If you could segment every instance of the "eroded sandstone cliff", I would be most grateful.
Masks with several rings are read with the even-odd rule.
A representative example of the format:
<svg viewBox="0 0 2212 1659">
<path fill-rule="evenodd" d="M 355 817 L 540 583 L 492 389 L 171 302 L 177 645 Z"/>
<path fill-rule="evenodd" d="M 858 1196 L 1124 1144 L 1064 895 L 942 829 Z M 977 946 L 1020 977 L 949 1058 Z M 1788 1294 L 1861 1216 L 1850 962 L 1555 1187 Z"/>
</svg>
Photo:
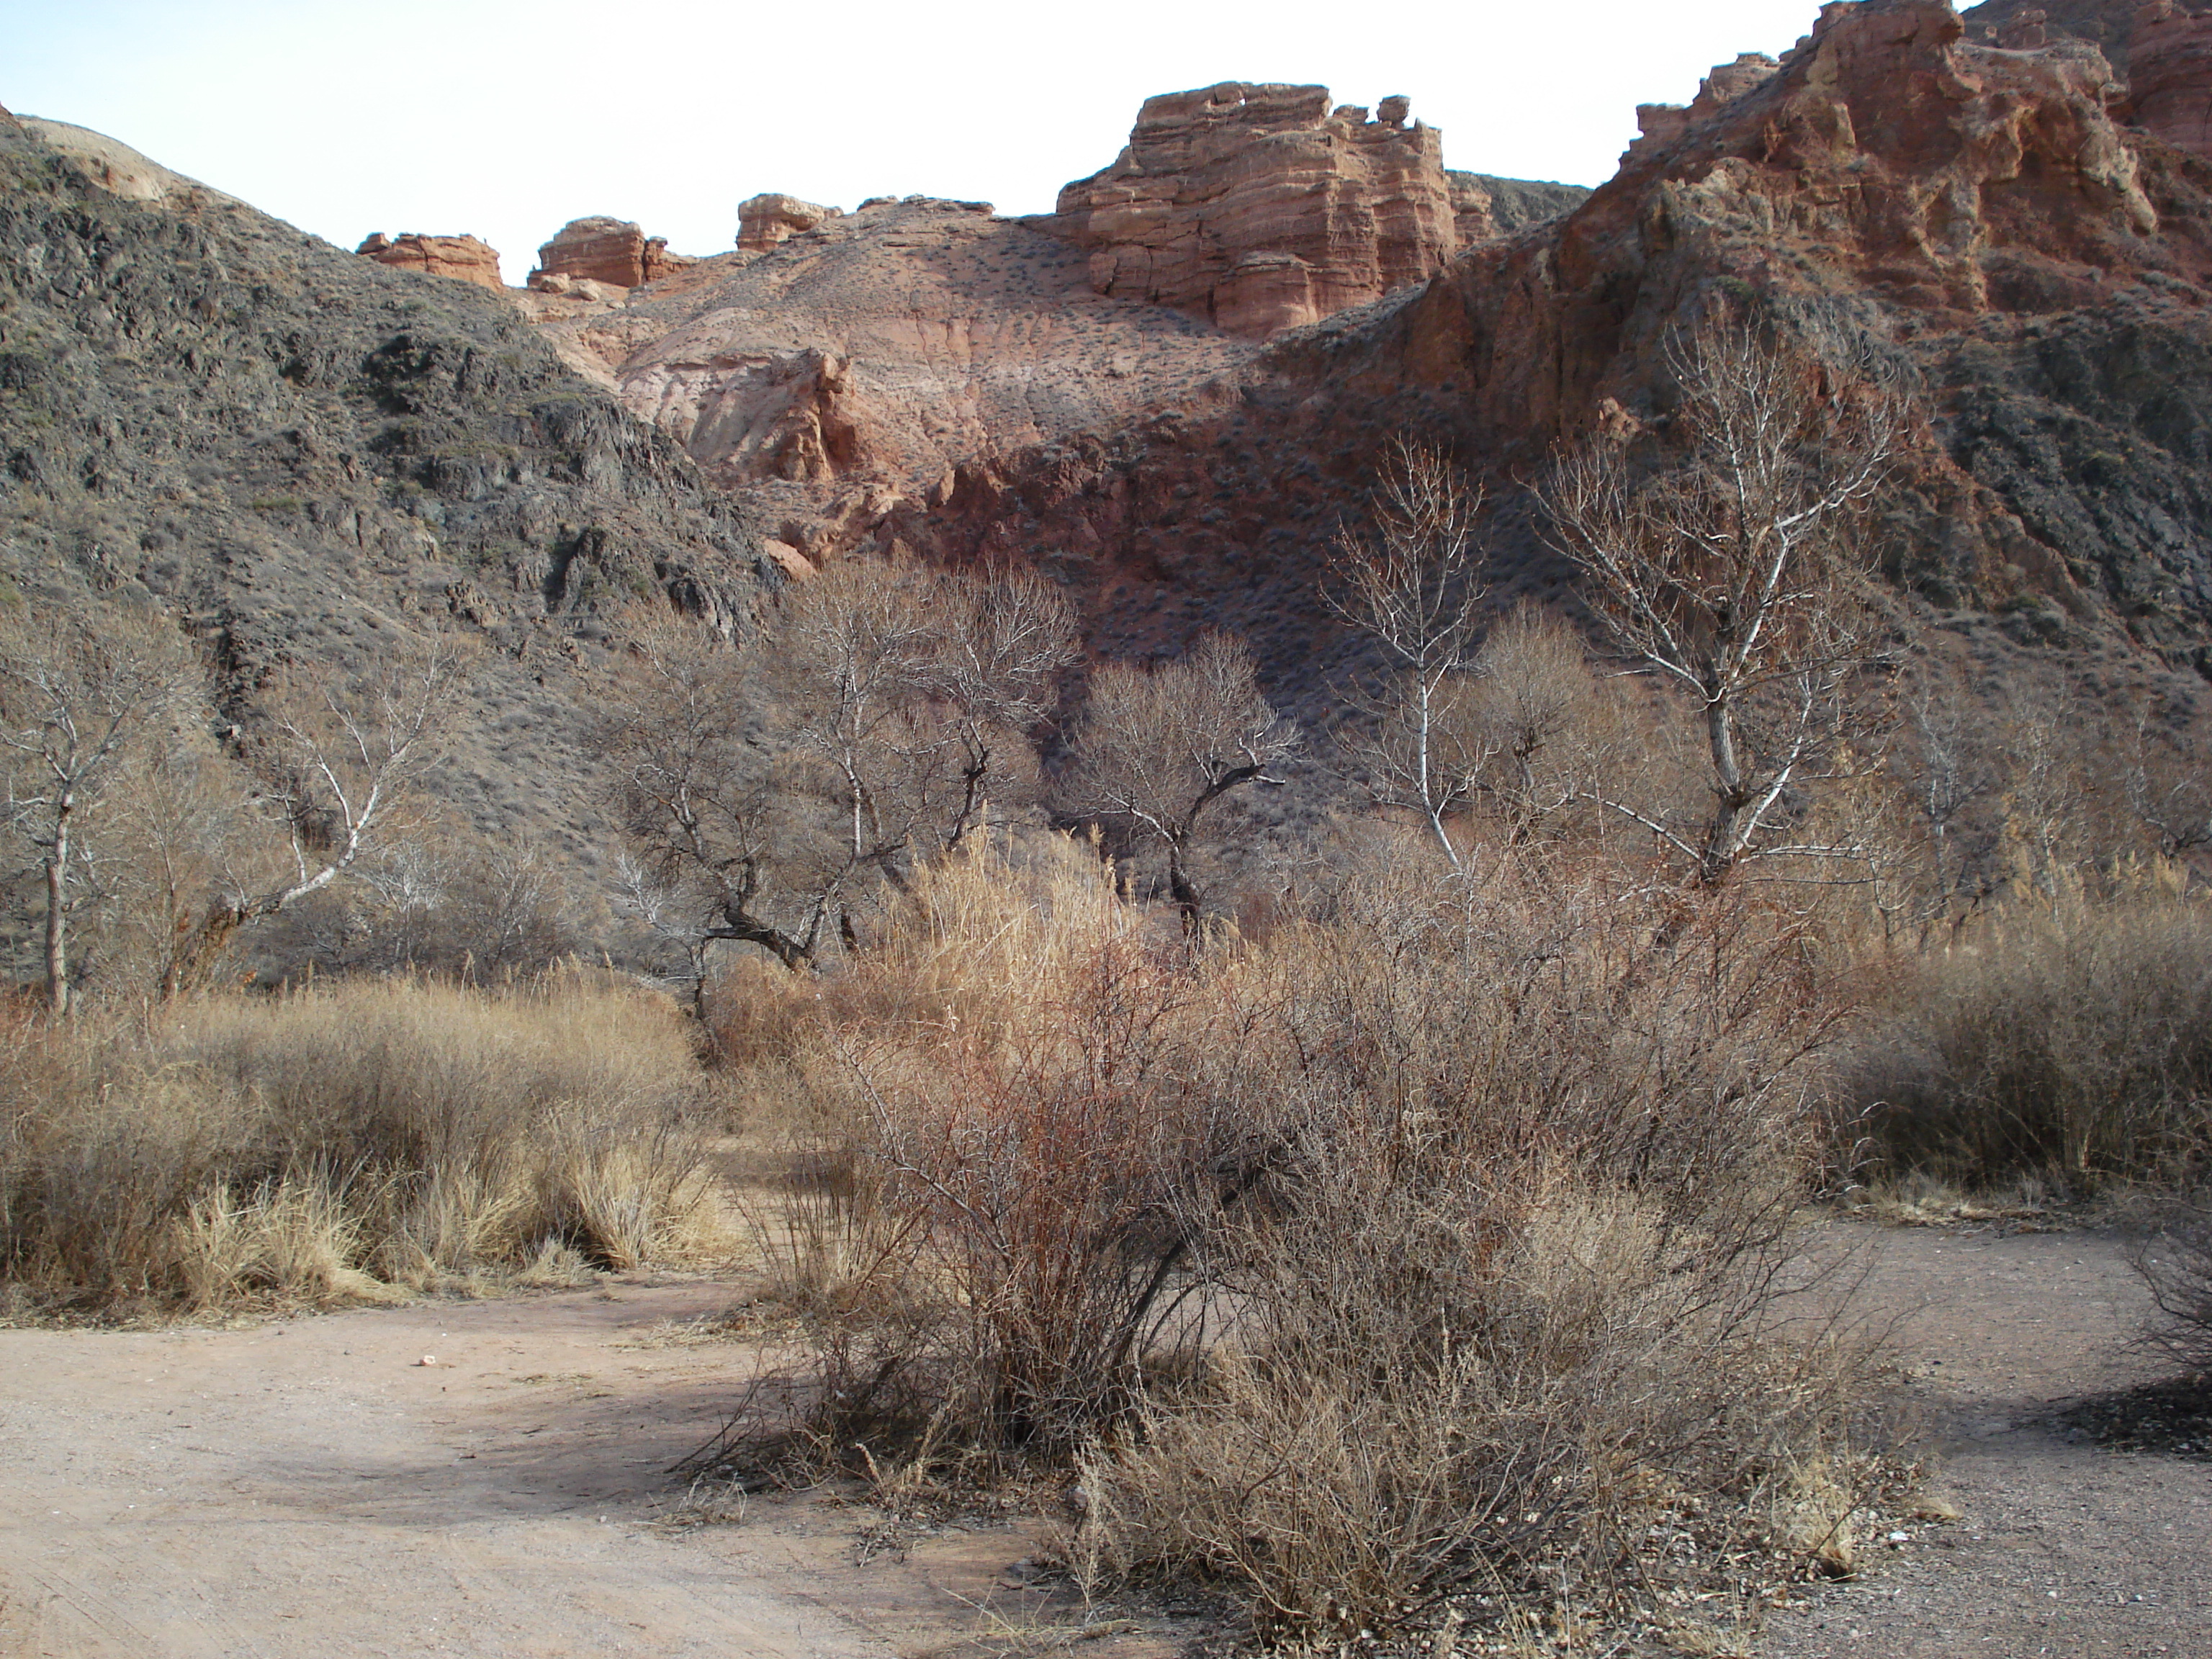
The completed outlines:
<svg viewBox="0 0 2212 1659">
<path fill-rule="evenodd" d="M 384 264 L 422 274 L 453 278 L 496 289 L 503 288 L 497 252 L 473 235 L 444 236 L 407 232 L 394 239 L 379 231 L 366 238 L 356 252 Z"/>
<path fill-rule="evenodd" d="M 1061 191 L 1054 228 L 1087 253 L 1091 285 L 1101 294 L 1170 306 L 1243 337 L 1263 339 L 1428 277 L 1456 252 L 1462 241 L 1438 132 L 1409 118 L 1405 98 L 1384 99 L 1374 116 L 1355 105 L 1332 107 L 1326 87 L 1232 82 L 1147 99 L 1121 155 L 1110 167 Z"/>
<path fill-rule="evenodd" d="M 1493 479 L 1504 506 L 1501 591 L 1566 595 L 1565 573 L 1528 531 L 1515 487 L 1543 466 L 1550 446 L 1617 409 L 1663 445 L 1668 396 L 1662 346 L 1670 329 L 1715 313 L 1839 319 L 1891 343 L 1917 366 L 1929 421 L 1896 481 L 1887 518 L 1889 570 L 1930 614 L 1990 649 L 2056 653 L 2086 674 L 2126 661 L 2212 667 L 2212 168 L 2123 121 L 2115 76 L 2094 47 L 2060 35 L 2033 49 L 1976 43 L 1942 0 L 1875 0 L 1826 7 L 1814 32 L 1778 64 L 1729 65 L 1694 105 L 1634 147 L 1618 175 L 1563 220 L 1537 233 L 1472 248 L 1425 284 L 1280 340 L 1212 397 L 1073 451 L 1010 458 L 982 488 L 943 506 L 903 506 L 880 532 L 958 558 L 1039 549 L 1087 599 L 1097 638 L 1116 651 L 1176 651 L 1207 623 L 1251 633 L 1281 685 L 1310 684 L 1336 647 L 1315 592 L 1334 529 L 1359 508 L 1391 442 L 1403 432 L 1441 441 Z"/>
</svg>

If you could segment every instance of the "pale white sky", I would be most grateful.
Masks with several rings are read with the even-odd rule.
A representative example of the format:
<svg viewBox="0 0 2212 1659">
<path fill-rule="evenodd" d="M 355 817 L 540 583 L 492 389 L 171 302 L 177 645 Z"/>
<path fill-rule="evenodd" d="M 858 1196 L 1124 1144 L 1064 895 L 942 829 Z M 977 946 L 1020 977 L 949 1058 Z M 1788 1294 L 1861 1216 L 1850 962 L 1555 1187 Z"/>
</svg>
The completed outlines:
<svg viewBox="0 0 2212 1659">
<path fill-rule="evenodd" d="M 866 196 L 917 193 L 993 200 L 1003 213 L 1048 211 L 1059 185 L 1112 161 L 1145 95 L 1234 80 L 1325 82 L 1344 103 L 1407 94 L 1416 117 L 1443 129 L 1449 166 L 1492 173 L 1596 184 L 1610 175 L 1642 101 L 1686 101 L 1705 70 L 1747 49 L 1780 52 L 1813 25 L 1817 0 L 1690 0 L 1690 3 L 1495 3 L 1493 0 L 1291 1 L 1262 7 L 1139 0 L 1085 7 L 987 0 L 889 5 L 878 0 L 0 0 L 0 105 L 100 130 L 173 167 L 349 248 L 371 230 L 478 234 L 500 249 L 510 283 L 531 269 L 536 246 L 570 218 L 599 212 L 635 220 L 683 253 L 712 253 L 732 245 L 739 200 L 773 190 L 851 209 Z"/>
</svg>

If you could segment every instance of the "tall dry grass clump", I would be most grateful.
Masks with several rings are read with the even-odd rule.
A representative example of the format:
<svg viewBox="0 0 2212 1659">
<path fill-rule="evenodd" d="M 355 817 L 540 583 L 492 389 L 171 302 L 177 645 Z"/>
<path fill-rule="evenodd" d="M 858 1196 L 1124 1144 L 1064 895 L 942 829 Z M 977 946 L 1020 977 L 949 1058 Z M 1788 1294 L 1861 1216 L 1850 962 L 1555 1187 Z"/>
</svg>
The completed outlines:
<svg viewBox="0 0 2212 1659">
<path fill-rule="evenodd" d="M 1751 1528 L 1796 1504 L 1807 1472 L 1846 1457 L 1854 1395 L 1845 1372 L 1778 1333 L 1778 1277 L 1816 1144 L 1814 1108 L 1834 1017 L 1790 918 L 1739 894 L 1665 897 L 1528 857 L 1452 879 L 1397 847 L 1339 890 L 1326 915 L 1277 928 L 1265 943 L 1180 937 L 1115 897 L 1111 873 L 1066 842 L 1055 853 L 976 848 L 924 877 L 902 928 L 837 997 L 870 1018 L 824 1030 L 841 1074 L 852 1217 L 871 1245 L 811 1323 L 819 1368 L 762 1430 L 884 1476 L 982 1459 L 1080 1466 L 1090 1508 L 1075 1553 L 1094 1581 L 1161 1573 L 1231 1585 L 1275 1636 L 1334 1641 L 1469 1585 L 1612 1595 L 1656 1516 L 1726 1514 Z M 1841 1512 L 1799 1542 L 1844 1550 Z"/>
<path fill-rule="evenodd" d="M 149 1019 L 88 1017 L 61 1028 L 19 1027 L 0 1050 L 0 1264 L 9 1279 L 46 1298 L 85 1304 L 216 1306 L 259 1294 L 316 1298 L 519 1268 L 561 1255 L 622 1269 L 683 1251 L 705 1197 L 700 1076 L 683 1018 L 667 1001 L 565 972 L 495 994 L 416 981 L 359 981 L 273 1000 L 215 998 L 166 1006 Z"/>
<path fill-rule="evenodd" d="M 1885 1014 L 1856 1045 L 1841 1083 L 1845 1106 L 1869 1124 L 1880 1151 L 1895 1170 L 1918 1170 L 1972 1188 L 1990 1188 L 2028 1176 L 2079 1196 L 2113 1180 L 2169 1182 L 2198 1165 L 2212 1148 L 2212 912 L 2174 880 L 2140 879 L 2100 897 L 2075 885 L 2039 902 L 2018 902 L 1917 959 L 1883 962 Z"/>
</svg>

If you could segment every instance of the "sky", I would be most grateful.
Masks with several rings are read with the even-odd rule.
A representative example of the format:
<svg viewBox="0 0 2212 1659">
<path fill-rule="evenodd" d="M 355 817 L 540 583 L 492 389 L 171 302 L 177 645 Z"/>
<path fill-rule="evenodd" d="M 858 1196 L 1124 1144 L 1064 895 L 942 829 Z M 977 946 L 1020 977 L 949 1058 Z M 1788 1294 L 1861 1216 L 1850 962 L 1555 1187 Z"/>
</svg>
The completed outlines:
<svg viewBox="0 0 2212 1659">
<path fill-rule="evenodd" d="M 1233 80 L 1322 82 L 1344 103 L 1409 95 L 1414 117 L 1442 130 L 1448 167 L 1593 185 L 1611 175 L 1642 102 L 1687 102 L 1707 68 L 1750 49 L 1779 54 L 1812 27 L 1817 0 L 1694 0 L 1675 4 L 1401 0 L 1370 9 L 1356 0 L 1232 6 L 1140 0 L 1082 8 L 1046 1 L 711 3 L 692 0 L 0 0 L 0 106 L 96 129 L 183 173 L 349 248 L 373 231 L 477 234 L 500 250 L 507 281 L 521 282 L 539 245 L 571 218 L 599 213 L 635 220 L 682 253 L 711 254 L 733 244 L 739 201 L 770 190 L 851 210 L 867 197 L 918 193 L 994 202 L 1003 214 L 1050 211 L 1058 186 L 1112 162 L 1145 96 Z"/>
</svg>

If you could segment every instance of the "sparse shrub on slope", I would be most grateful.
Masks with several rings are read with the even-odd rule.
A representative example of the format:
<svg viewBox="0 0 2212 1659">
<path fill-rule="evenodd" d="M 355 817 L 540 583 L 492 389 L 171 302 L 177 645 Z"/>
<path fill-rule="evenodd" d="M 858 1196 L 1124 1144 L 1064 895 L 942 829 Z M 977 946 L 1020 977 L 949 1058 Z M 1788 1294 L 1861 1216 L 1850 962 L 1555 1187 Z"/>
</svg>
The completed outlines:
<svg viewBox="0 0 2212 1659">
<path fill-rule="evenodd" d="M 682 1252 L 704 1200 L 698 1075 L 681 1016 L 663 1000 L 559 975 L 498 996 L 416 981 L 360 982 L 270 1001 L 222 997 L 170 1005 L 143 1025 L 118 1018 L 15 1030 L 0 1054 L 0 1270 L 36 1295 L 76 1304 L 218 1306 L 260 1294 L 313 1299 L 519 1268 L 557 1257 L 620 1269 Z"/>
</svg>

